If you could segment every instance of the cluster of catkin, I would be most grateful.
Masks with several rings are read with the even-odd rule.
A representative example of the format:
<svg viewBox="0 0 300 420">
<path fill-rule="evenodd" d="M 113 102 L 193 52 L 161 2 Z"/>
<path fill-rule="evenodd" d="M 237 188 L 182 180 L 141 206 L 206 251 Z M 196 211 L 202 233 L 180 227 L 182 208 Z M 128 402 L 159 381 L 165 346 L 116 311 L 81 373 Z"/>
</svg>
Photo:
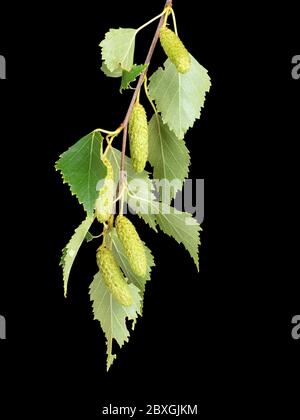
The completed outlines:
<svg viewBox="0 0 300 420">
<path fill-rule="evenodd" d="M 103 279 L 108 289 L 114 298 L 122 305 L 127 306 L 131 306 L 133 302 L 129 286 L 123 273 L 111 250 L 104 242 L 98 249 L 96 256 L 98 266 Z M 148 157 L 148 127 L 146 111 L 142 104 L 137 101 L 133 107 L 129 123 L 129 137 L 130 153 L 132 165 L 136 173 L 140 173 L 144 170 Z M 115 226 L 118 237 L 124 248 L 130 266 L 134 274 L 141 277 L 145 277 L 147 273 L 147 263 L 145 250 L 145 246 L 131 221 L 126 217 L 122 215 L 118 215 L 115 220 Z M 185 73 L 190 69 L 191 61 L 190 55 L 176 34 L 171 30 L 165 26 L 160 29 L 160 42 L 167 56 L 180 73 Z M 114 191 L 113 183 L 114 177 L 112 165 L 107 158 L 101 158 L 107 169 L 107 175 L 103 186 L 100 191 L 96 204 L 96 217 L 100 223 L 104 223 L 108 221 L 113 213 L 114 203 Z"/>
</svg>

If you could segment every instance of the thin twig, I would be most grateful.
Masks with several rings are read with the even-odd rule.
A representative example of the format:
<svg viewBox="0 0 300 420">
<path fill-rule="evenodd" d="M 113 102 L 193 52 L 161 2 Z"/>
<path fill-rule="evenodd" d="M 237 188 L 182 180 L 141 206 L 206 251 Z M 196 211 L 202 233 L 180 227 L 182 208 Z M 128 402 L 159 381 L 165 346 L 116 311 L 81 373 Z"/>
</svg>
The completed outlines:
<svg viewBox="0 0 300 420">
<path fill-rule="evenodd" d="M 122 187 L 124 182 L 125 174 L 125 157 L 127 137 L 129 119 L 138 94 L 143 84 L 144 78 L 146 74 L 153 54 L 157 43 L 158 42 L 160 29 L 164 22 L 164 14 L 160 19 L 146 58 L 145 61 L 146 68 L 140 75 L 135 89 L 129 106 L 125 117 L 121 126 L 123 127 L 123 133 L 122 148 L 120 168 L 120 181 L 119 190 L 122 191 Z M 172 0 L 167 0 L 165 4 L 165 8 L 169 6 L 172 7 Z M 123 210 L 121 207 L 120 212 L 122 215 Z"/>
</svg>

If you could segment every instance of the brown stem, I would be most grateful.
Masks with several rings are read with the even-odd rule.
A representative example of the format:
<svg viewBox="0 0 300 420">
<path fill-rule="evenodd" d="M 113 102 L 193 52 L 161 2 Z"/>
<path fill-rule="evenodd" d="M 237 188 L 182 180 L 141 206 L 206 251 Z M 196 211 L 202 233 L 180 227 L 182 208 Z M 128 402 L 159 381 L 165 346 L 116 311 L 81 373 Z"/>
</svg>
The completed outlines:
<svg viewBox="0 0 300 420">
<path fill-rule="evenodd" d="M 122 189 L 125 177 L 125 157 L 127 137 L 128 128 L 128 124 L 132 111 L 132 110 L 137 98 L 137 96 L 141 88 L 146 74 L 157 43 L 159 38 L 159 33 L 164 21 L 165 14 L 160 19 L 154 36 L 151 44 L 144 64 L 147 66 L 145 70 L 140 75 L 135 89 L 129 106 L 125 117 L 121 125 L 123 128 L 123 133 L 122 148 L 120 168 L 120 180 L 119 191 L 122 191 Z M 168 6 L 172 6 L 172 0 L 167 0 L 165 4 L 165 8 Z M 122 214 L 123 209 L 121 209 Z"/>
</svg>

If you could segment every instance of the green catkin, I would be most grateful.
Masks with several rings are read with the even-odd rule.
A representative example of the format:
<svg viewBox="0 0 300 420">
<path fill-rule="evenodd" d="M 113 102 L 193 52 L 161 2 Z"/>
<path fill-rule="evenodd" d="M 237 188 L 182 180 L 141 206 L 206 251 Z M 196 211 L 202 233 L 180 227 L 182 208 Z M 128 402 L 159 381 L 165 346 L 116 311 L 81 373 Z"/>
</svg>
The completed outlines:
<svg viewBox="0 0 300 420">
<path fill-rule="evenodd" d="M 147 263 L 144 245 L 139 236 L 134 226 L 129 219 L 124 216 L 118 215 L 116 219 L 116 230 L 119 238 L 122 243 L 126 253 L 129 262 L 132 269 L 135 274 L 141 277 L 145 277 L 147 272 Z"/>
<path fill-rule="evenodd" d="M 132 164 L 135 172 L 139 173 L 143 171 L 145 167 L 148 157 L 148 128 L 147 117 L 146 112 L 143 106 L 139 103 L 135 103 L 131 115 L 129 122 L 129 134 L 130 152 Z"/>
<path fill-rule="evenodd" d="M 100 189 L 98 198 L 96 201 L 95 210 L 95 214 L 97 219 L 101 224 L 107 221 L 113 212 L 114 187 L 113 173 L 113 169 L 111 163 L 107 158 L 103 158 L 102 160 L 107 169 L 107 175 L 105 179 L 103 187 Z"/>
<path fill-rule="evenodd" d="M 160 30 L 160 42 L 166 54 L 172 63 L 176 66 L 177 70 L 181 73 L 185 73 L 189 71 L 191 64 L 191 58 L 189 53 L 179 38 L 173 31 L 166 27 L 162 27 Z"/>
<path fill-rule="evenodd" d="M 131 306 L 133 302 L 131 293 L 128 285 L 123 275 L 121 270 L 116 261 L 111 251 L 106 247 L 103 244 L 97 251 L 96 257 L 98 266 L 101 274 L 106 285 L 108 289 L 113 296 L 121 305 L 126 306 Z"/>
</svg>

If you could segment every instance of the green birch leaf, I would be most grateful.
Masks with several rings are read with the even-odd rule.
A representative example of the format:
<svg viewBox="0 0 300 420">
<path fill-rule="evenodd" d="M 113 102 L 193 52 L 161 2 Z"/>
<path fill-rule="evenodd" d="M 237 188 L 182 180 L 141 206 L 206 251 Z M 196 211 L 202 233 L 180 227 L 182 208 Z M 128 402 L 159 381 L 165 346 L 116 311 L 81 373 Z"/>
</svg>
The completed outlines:
<svg viewBox="0 0 300 420">
<path fill-rule="evenodd" d="M 65 262 L 65 258 L 67 254 L 67 247 L 64 247 L 61 253 L 61 259 L 60 257 L 59 267 L 60 265 L 63 269 Z"/>
<path fill-rule="evenodd" d="M 121 84 L 120 91 L 122 94 L 122 90 L 127 89 L 130 87 L 130 83 L 136 80 L 137 77 L 146 69 L 147 65 L 135 65 L 135 63 L 130 71 L 123 70 Z"/>
<path fill-rule="evenodd" d="M 98 132 L 92 132 L 81 139 L 60 156 L 59 160 L 56 163 L 55 168 L 61 172 L 64 183 L 68 183 L 72 194 L 77 196 L 78 200 L 83 206 L 88 215 L 92 215 L 95 206 L 95 202 L 99 194 L 97 187 L 98 182 L 105 178 L 107 170 L 100 158 L 100 152 L 103 139 L 102 135 Z"/>
<path fill-rule="evenodd" d="M 75 259 L 77 255 L 78 251 L 88 232 L 93 222 L 94 218 L 93 216 L 88 216 L 79 226 L 75 231 L 72 237 L 69 242 L 63 250 L 61 259 L 60 264 L 63 270 L 64 294 L 66 298 L 67 293 L 67 289 L 70 272 Z"/>
<path fill-rule="evenodd" d="M 159 181 L 160 200 L 168 204 L 175 197 L 178 190 L 181 190 L 184 179 L 188 177 L 190 161 L 189 152 L 184 141 L 177 138 L 167 125 L 163 123 L 160 115 L 155 115 L 155 113 L 149 123 L 149 160 L 154 169 L 153 173 L 153 177 Z"/>
<path fill-rule="evenodd" d="M 99 321 L 106 338 L 107 350 L 107 369 L 108 371 L 116 357 L 116 355 L 112 351 L 113 340 L 115 340 L 121 348 L 125 342 L 128 342 L 130 333 L 128 329 L 128 324 L 126 320 L 133 321 L 131 328 L 133 329 L 141 309 L 141 297 L 139 293 L 139 289 L 133 284 L 128 285 L 133 299 L 133 303 L 130 307 L 126 307 L 120 304 L 112 295 L 107 288 L 99 271 L 94 277 L 93 281 L 90 286 L 90 297 L 93 302 L 93 309 L 94 319 Z"/>
<path fill-rule="evenodd" d="M 102 51 L 102 58 L 107 68 L 110 72 L 114 72 L 119 69 L 130 71 L 133 65 L 134 51 L 135 45 L 136 29 L 126 28 L 120 28 L 118 29 L 111 29 L 105 34 L 105 38 L 100 44 Z"/>
<path fill-rule="evenodd" d="M 157 222 L 161 230 L 169 236 L 173 237 L 178 243 L 182 243 L 191 256 L 194 261 L 198 271 L 199 271 L 199 255 L 198 257 L 200 242 L 200 234 L 201 228 L 199 224 L 195 218 L 193 218 L 191 214 L 185 212 L 181 212 L 172 207 L 165 204 L 160 205 L 160 213 L 156 217 Z"/>
<path fill-rule="evenodd" d="M 103 61 L 101 68 L 102 72 L 108 77 L 109 77 L 115 78 L 122 77 L 122 69 L 116 69 L 115 71 L 111 72 L 108 68 L 104 62 Z"/>
<path fill-rule="evenodd" d="M 111 234 L 112 246 L 112 251 L 118 263 L 129 282 L 134 284 L 140 290 L 142 298 L 145 290 L 146 282 L 150 280 L 152 267 L 155 266 L 154 259 L 150 250 L 144 243 L 145 250 L 146 254 L 147 264 L 147 273 L 145 277 L 138 276 L 132 271 L 131 266 L 126 255 L 124 248 L 117 235 L 115 228 Z"/>
<path fill-rule="evenodd" d="M 175 133 L 178 138 L 182 139 L 189 128 L 192 127 L 196 119 L 200 118 L 201 109 L 204 105 L 205 95 L 210 89 L 211 83 L 206 69 L 202 66 L 191 56 L 191 68 L 186 74 L 179 74 L 174 64 L 173 65 L 168 58 L 164 64 L 164 69 L 160 68 L 151 76 L 149 86 L 150 96 L 155 100 L 158 111 L 160 112 L 164 123 L 168 124 L 169 128 Z"/>
<path fill-rule="evenodd" d="M 156 231 L 156 226 L 155 215 L 158 211 L 158 203 L 155 194 L 154 195 L 155 190 L 153 182 L 149 177 L 149 172 L 143 171 L 138 174 L 134 171 L 130 158 L 125 155 L 125 169 L 127 176 L 127 182 L 129 189 L 129 194 L 125 192 L 125 201 L 132 210 L 147 223 L 150 227 Z M 110 153 L 110 161 L 113 166 L 114 175 L 117 177 L 114 181 L 117 181 L 120 169 L 121 152 L 118 150 L 112 147 Z"/>
</svg>

